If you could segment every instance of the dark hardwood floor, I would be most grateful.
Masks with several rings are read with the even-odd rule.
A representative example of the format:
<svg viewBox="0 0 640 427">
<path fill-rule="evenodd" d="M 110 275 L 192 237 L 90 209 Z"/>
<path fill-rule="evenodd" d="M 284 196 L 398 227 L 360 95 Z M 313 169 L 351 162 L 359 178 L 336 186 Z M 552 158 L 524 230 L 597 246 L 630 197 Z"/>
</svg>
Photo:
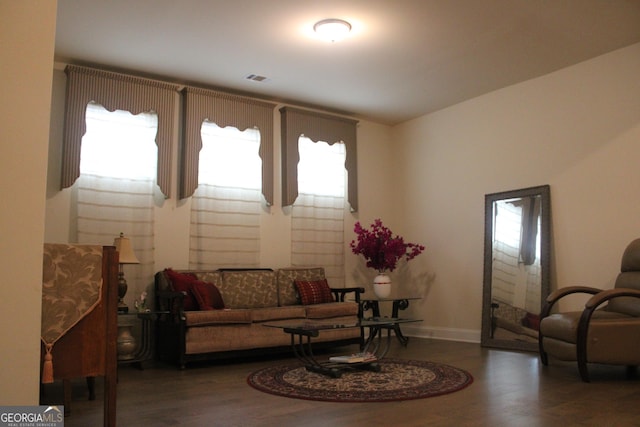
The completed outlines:
<svg viewBox="0 0 640 427">
<path fill-rule="evenodd" d="M 212 362 L 195 365 L 181 371 L 174 366 L 156 363 L 146 365 L 142 371 L 129 366 L 119 367 L 117 414 L 118 426 L 318 426 L 634 426 L 640 426 L 640 375 L 628 376 L 625 367 L 590 366 L 592 383 L 583 383 L 580 379 L 575 364 L 555 361 L 548 368 L 541 365 L 536 354 L 487 349 L 475 344 L 412 338 L 406 348 L 395 342 L 389 357 L 436 361 L 465 369 L 473 375 L 474 383 L 459 392 L 432 398 L 390 403 L 330 403 L 285 398 L 262 393 L 247 385 L 246 378 L 252 372 L 267 365 L 279 364 L 289 359 L 288 355 L 259 360 L 238 360 L 231 362 Z M 67 427 L 102 426 L 102 382 L 97 380 L 97 400 L 88 402 L 85 382 L 80 379 L 73 383 L 74 398 L 71 415 L 64 420 Z M 47 386 L 46 397 L 49 402 L 61 401 L 61 384 Z M 354 347 L 339 349 L 336 353 L 355 351 Z"/>
</svg>

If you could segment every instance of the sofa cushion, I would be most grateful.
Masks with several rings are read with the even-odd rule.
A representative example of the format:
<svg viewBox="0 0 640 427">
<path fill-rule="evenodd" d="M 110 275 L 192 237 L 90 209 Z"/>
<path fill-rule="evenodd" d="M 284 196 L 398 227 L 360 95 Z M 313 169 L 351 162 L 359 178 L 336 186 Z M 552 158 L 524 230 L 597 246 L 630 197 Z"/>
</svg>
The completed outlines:
<svg viewBox="0 0 640 427">
<path fill-rule="evenodd" d="M 197 280 L 194 274 L 188 273 L 180 273 L 173 270 L 173 269 L 168 268 L 163 271 L 169 279 L 172 285 L 174 291 L 180 292 L 184 293 L 183 304 L 183 309 L 187 311 L 198 309 L 198 305 L 191 291 L 193 284 Z"/>
<path fill-rule="evenodd" d="M 197 311 L 185 312 L 186 325 L 191 327 L 224 324 L 251 324 L 251 310 L 239 309 L 232 310 L 228 309 L 223 310 Z M 242 339 L 242 337 L 238 337 L 238 339 Z"/>
<path fill-rule="evenodd" d="M 279 307 L 259 308 L 251 309 L 253 322 L 262 322 L 275 320 L 294 319 L 304 319 L 306 314 L 304 306 L 296 306 Z"/>
<path fill-rule="evenodd" d="M 271 270 L 231 270 L 222 272 L 222 282 L 216 284 L 227 307 L 232 308 L 248 308 L 275 307 L 278 305 L 276 284 L 275 283 L 275 273 Z"/>
<path fill-rule="evenodd" d="M 198 280 L 193 283 L 191 290 L 198 304 L 200 310 L 213 310 L 224 309 L 225 307 L 222 297 L 217 287 L 212 283 L 203 282 Z"/>
<path fill-rule="evenodd" d="M 353 320 L 357 320 L 356 318 L 358 314 L 358 304 L 354 302 L 332 302 L 332 303 L 309 305 L 305 306 L 306 316 L 309 319 L 318 319 L 331 318 L 345 316 L 354 316 Z"/>
<path fill-rule="evenodd" d="M 294 282 L 299 294 L 301 303 L 304 305 L 320 304 L 333 302 L 332 294 L 326 279 L 319 280 L 310 281 L 302 280 L 297 280 Z"/>
<path fill-rule="evenodd" d="M 191 272 L 201 281 L 215 284 L 217 287 L 222 281 L 222 273 L 217 270 L 195 270 Z"/>
<path fill-rule="evenodd" d="M 308 267 L 304 268 L 296 267 L 294 268 L 287 268 L 277 269 L 276 278 L 278 293 L 279 305 L 284 306 L 293 305 L 297 305 L 301 303 L 298 294 L 295 284 L 294 285 L 295 280 L 307 280 L 307 281 L 323 279 L 325 278 L 324 267 Z"/>
</svg>

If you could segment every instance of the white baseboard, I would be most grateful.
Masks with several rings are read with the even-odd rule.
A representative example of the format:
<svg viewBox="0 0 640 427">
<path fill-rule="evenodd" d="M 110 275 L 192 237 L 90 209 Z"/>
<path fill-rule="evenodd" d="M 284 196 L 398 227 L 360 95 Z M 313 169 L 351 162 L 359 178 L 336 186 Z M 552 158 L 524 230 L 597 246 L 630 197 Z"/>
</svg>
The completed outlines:
<svg viewBox="0 0 640 427">
<path fill-rule="evenodd" d="M 425 338 L 444 340 L 465 342 L 476 343 L 480 343 L 481 339 L 481 334 L 480 330 L 475 330 L 451 328 L 418 326 L 419 325 L 402 324 L 401 328 L 404 335 L 412 337 Z"/>
</svg>

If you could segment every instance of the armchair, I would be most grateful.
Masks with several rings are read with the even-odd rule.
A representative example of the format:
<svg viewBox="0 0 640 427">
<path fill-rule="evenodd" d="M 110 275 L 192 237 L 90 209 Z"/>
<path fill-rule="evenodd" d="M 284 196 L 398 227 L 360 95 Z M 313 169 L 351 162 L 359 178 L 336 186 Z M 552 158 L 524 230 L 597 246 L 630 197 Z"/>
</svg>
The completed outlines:
<svg viewBox="0 0 640 427">
<path fill-rule="evenodd" d="M 566 361 L 576 361 L 582 381 L 590 382 L 587 363 L 622 365 L 632 368 L 640 364 L 640 239 L 636 239 L 628 245 L 622 257 L 621 271 L 618 275 L 613 289 L 604 290 L 583 286 L 573 286 L 559 289 L 551 293 L 547 298 L 541 313 L 539 344 L 540 359 L 543 365 L 548 365 L 549 356 Z M 591 294 L 582 311 L 569 312 L 550 314 L 553 307 L 563 297 L 578 293 Z"/>
</svg>

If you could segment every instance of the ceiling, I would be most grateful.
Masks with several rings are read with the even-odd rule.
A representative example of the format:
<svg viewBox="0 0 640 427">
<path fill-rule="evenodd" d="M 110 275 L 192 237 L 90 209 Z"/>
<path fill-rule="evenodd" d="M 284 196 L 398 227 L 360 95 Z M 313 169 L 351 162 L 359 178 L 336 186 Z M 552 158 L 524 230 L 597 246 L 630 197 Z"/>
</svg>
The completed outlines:
<svg viewBox="0 0 640 427">
<path fill-rule="evenodd" d="M 57 62 L 91 65 L 143 75 L 179 83 L 221 88 L 303 106 L 316 107 L 386 124 L 395 124 L 519 82 L 534 78 L 640 41 L 640 0 L 231 0 L 59 0 L 55 52 Z M 353 27 L 351 37 L 331 44 L 313 37 L 312 24 L 324 18 L 341 18 L 349 21 Z M 268 79 L 261 82 L 245 79 L 251 73 Z"/>
</svg>

